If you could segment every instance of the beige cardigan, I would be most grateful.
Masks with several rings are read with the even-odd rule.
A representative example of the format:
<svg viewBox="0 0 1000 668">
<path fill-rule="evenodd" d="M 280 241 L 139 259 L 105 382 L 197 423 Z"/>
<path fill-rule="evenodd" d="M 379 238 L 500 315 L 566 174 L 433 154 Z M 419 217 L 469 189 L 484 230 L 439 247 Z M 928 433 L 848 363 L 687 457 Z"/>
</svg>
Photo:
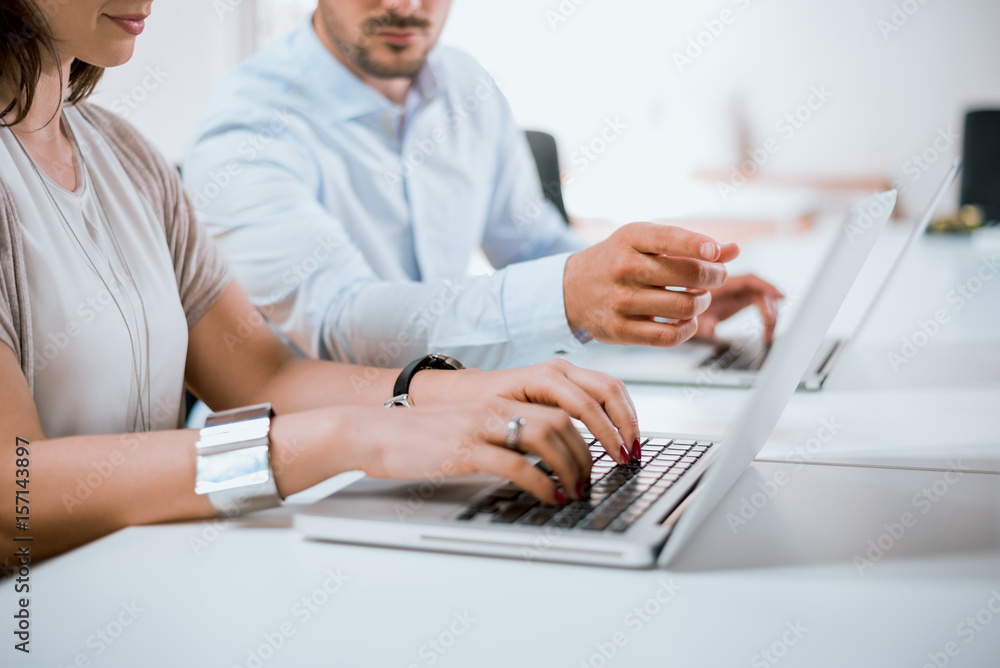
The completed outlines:
<svg viewBox="0 0 1000 668">
<path fill-rule="evenodd" d="M 97 128 L 119 159 L 138 190 L 151 203 L 153 212 L 163 225 L 166 243 L 172 255 L 179 296 L 190 328 L 204 315 L 231 280 L 228 269 L 206 233 L 197 225 L 194 213 L 181 186 L 177 173 L 133 127 L 108 111 L 83 102 L 78 108 L 86 120 Z M 8 344 L 16 354 L 30 390 L 34 387 L 31 307 L 25 269 L 20 216 L 8 187 L 0 173 L 0 341 Z"/>
</svg>

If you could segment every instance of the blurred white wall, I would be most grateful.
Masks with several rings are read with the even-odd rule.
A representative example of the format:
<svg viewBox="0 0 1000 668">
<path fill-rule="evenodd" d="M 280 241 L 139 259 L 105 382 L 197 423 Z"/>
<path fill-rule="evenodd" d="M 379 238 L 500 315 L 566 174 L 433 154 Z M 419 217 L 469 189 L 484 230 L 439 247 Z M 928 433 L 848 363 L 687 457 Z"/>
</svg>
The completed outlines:
<svg viewBox="0 0 1000 668">
<path fill-rule="evenodd" d="M 779 145 L 763 168 L 774 172 L 843 175 L 885 173 L 911 186 L 903 196 L 911 211 L 922 206 L 947 165 L 943 157 L 915 182 L 911 156 L 933 146 L 939 128 L 960 133 L 964 109 L 970 105 L 1000 105 L 1000 2 L 993 0 L 843 0 L 819 3 L 796 0 L 712 0 L 696 3 L 671 0 L 505 0 L 502 8 L 475 0 L 456 0 L 445 40 L 474 54 L 500 81 L 521 124 L 554 132 L 567 159 L 598 135 L 606 119 L 621 117 L 630 127 L 576 178 L 565 194 L 573 214 L 623 220 L 705 211 L 738 211 L 752 203 L 742 190 L 723 202 L 715 186 L 690 180 L 693 169 L 737 166 L 740 118 L 745 118 L 750 145 L 760 147 L 771 136 Z M 824 87 L 833 95 L 793 134 L 775 124 L 808 100 L 812 88 Z M 678 65 L 674 55 L 696 56 Z M 723 10 L 732 22 L 719 24 Z M 961 147 L 957 141 L 949 153 L 957 155 Z M 687 49 L 699 40 L 708 46 Z"/>
<path fill-rule="evenodd" d="M 739 147 L 771 147 L 764 173 L 845 176 L 883 173 L 907 185 L 903 200 L 910 210 L 921 207 L 961 143 L 937 138 L 960 131 L 965 108 L 978 105 L 1000 106 L 1000 3 L 995 0 L 842 0 L 826 3 L 779 0 L 712 0 L 696 3 L 656 0 L 506 0 L 502 3 L 456 0 L 442 41 L 473 53 L 499 81 L 522 126 L 552 131 L 560 142 L 565 166 L 574 176 L 565 196 L 573 214 L 622 221 L 702 212 L 736 214 L 761 205 L 754 188 L 743 188 L 723 200 L 715 183 L 692 180 L 692 171 L 704 168 L 734 168 L 744 158 Z M 167 77 L 127 113 L 175 161 L 209 91 L 222 73 L 239 60 L 256 37 L 254 0 L 173 0 L 157 3 L 132 64 L 109 73 L 98 100 L 121 110 L 149 78 L 149 67 L 161 67 Z M 598 139 L 610 121 L 617 128 L 601 154 L 586 157 L 580 148 Z M 937 153 L 936 139 L 942 155 L 925 169 L 911 160 L 914 155 Z M 797 111 L 809 120 L 777 123 Z M 219 16 L 220 3 L 234 10 Z M 813 91 L 830 93 L 823 102 Z M 798 109 L 810 101 L 816 109 Z"/>
<path fill-rule="evenodd" d="M 179 163 L 189 134 L 208 97 L 221 76 L 250 53 L 247 49 L 253 34 L 253 0 L 162 0 L 154 3 L 144 33 L 138 38 L 134 57 L 127 65 L 107 70 L 93 100 L 125 117 L 151 139 L 172 163 Z"/>
</svg>

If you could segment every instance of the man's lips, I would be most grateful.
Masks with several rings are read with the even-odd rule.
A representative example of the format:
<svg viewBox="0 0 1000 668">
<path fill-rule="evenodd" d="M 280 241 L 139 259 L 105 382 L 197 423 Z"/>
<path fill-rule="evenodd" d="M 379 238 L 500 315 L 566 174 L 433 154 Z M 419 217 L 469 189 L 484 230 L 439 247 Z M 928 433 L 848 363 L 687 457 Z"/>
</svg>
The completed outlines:
<svg viewBox="0 0 1000 668">
<path fill-rule="evenodd" d="M 115 16 L 105 15 L 106 16 L 129 34 L 137 36 L 143 32 L 145 25 L 144 21 L 149 15 L 137 14 L 131 15 L 119 15 Z"/>
<path fill-rule="evenodd" d="M 384 40 L 392 44 L 403 45 L 410 44 L 420 38 L 421 32 L 417 30 L 409 29 L 404 30 L 398 29 L 383 28 L 376 33 Z"/>
</svg>

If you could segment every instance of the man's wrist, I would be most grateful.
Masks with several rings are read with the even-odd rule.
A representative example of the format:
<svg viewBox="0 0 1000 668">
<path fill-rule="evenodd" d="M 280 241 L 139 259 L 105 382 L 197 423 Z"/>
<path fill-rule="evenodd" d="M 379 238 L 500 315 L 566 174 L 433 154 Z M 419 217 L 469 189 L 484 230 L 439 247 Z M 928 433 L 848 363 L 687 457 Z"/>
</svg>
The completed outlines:
<svg viewBox="0 0 1000 668">
<path fill-rule="evenodd" d="M 581 344 L 573 335 L 573 329 L 580 329 L 584 323 L 573 322 L 574 328 L 569 325 L 568 316 L 574 316 L 572 303 L 568 311 L 566 299 L 566 263 L 574 257 L 568 253 L 563 253 L 509 266 L 504 269 L 505 275 L 502 295 L 503 313 L 508 336 L 517 354 L 516 359 L 522 365 L 550 359 L 555 355 L 578 349 Z"/>
<path fill-rule="evenodd" d="M 567 258 L 564 269 L 563 278 L 563 298 L 566 321 L 569 328 L 576 338 L 580 340 L 579 332 L 586 333 L 585 323 L 576 308 L 577 301 L 575 297 L 577 293 L 577 287 L 575 267 L 579 260 L 577 252 Z"/>
</svg>

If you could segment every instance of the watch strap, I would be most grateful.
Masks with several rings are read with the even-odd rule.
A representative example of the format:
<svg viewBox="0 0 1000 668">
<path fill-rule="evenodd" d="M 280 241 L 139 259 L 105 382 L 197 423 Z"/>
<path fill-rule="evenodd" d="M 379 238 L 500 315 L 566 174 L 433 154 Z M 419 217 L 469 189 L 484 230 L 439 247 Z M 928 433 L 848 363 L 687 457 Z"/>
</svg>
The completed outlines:
<svg viewBox="0 0 1000 668">
<path fill-rule="evenodd" d="M 420 371 L 427 369 L 448 370 L 460 370 L 466 368 L 463 364 L 453 357 L 438 353 L 434 353 L 414 360 L 401 371 L 394 384 L 393 391 L 393 397 L 384 404 L 388 407 L 395 406 L 410 406 L 409 397 L 409 390 L 413 376 Z"/>
</svg>

